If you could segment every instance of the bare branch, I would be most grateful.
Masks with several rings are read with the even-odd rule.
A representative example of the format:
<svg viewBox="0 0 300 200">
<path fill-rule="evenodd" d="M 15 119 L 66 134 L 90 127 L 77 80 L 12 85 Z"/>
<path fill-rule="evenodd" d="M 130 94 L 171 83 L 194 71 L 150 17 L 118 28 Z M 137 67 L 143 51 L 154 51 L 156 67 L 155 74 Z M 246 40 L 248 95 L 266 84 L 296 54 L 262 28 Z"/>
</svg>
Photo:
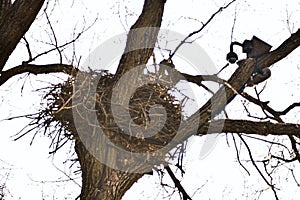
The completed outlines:
<svg viewBox="0 0 300 200">
<path fill-rule="evenodd" d="M 216 82 L 222 84 L 226 83 L 225 82 L 224 80 L 220 78 L 216 75 L 193 75 L 182 73 L 181 74 L 186 80 L 186 81 L 197 84 L 198 86 L 202 86 L 202 82 L 205 81 L 211 81 Z"/>
<path fill-rule="evenodd" d="M 242 95 L 250 101 L 260 106 L 265 114 L 267 115 L 267 113 L 265 113 L 265 110 L 272 114 L 274 119 L 280 123 L 284 124 L 284 121 L 279 117 L 284 114 L 285 114 L 295 107 L 300 105 L 298 104 L 300 103 L 295 103 L 291 105 L 283 111 L 282 112 L 278 112 L 273 109 L 267 105 L 269 103 L 267 102 L 261 102 L 260 99 L 256 99 L 245 93 Z M 297 130 L 287 130 L 286 135 L 288 135 L 291 145 L 295 155 L 295 157 L 299 162 L 300 164 L 300 154 L 297 147 L 295 138 L 292 136 L 295 136 L 300 137 L 299 135 L 294 135 L 294 133 L 297 133 Z M 299 126 L 298 124 L 297 127 Z M 269 118 L 271 118 L 270 116 Z"/>
<path fill-rule="evenodd" d="M 261 68 L 268 67 L 284 58 L 288 55 L 300 45 L 300 29 L 298 29 L 298 31 L 294 33 L 286 40 L 276 49 L 262 56 L 257 59 L 257 66 Z"/>
<path fill-rule="evenodd" d="M 45 9 L 44 11 L 47 21 L 48 24 L 52 33 L 54 40 L 55 44 L 54 42 L 54 45 L 60 57 L 60 63 L 62 63 L 62 54 L 60 48 L 59 50 L 58 42 L 54 29 L 47 13 Z"/>
<path fill-rule="evenodd" d="M 190 196 L 187 193 L 183 187 L 180 182 L 176 177 L 172 170 L 171 170 L 169 166 L 166 166 L 165 169 L 166 169 L 168 173 L 175 185 L 179 192 L 180 193 L 183 195 L 183 200 L 192 200 Z"/>
<path fill-rule="evenodd" d="M 232 133 L 232 137 L 234 144 L 234 145 L 236 152 L 237 155 L 236 155 L 239 165 L 246 171 L 249 176 L 250 176 L 250 173 L 245 166 L 241 163 L 240 156 L 240 152 L 239 152 L 235 138 L 235 137 Z"/>
<path fill-rule="evenodd" d="M 28 54 L 29 59 L 27 60 L 32 60 L 32 53 L 30 47 L 30 45 L 28 41 L 24 35 L 23 39 L 25 42 L 26 47 Z"/>
<path fill-rule="evenodd" d="M 203 30 L 214 18 L 214 17 L 225 9 L 229 7 L 230 5 L 236 1 L 237 0 L 233 0 L 226 5 L 222 7 L 221 7 L 213 14 L 211 16 L 202 26 L 201 28 L 191 33 L 182 40 L 179 45 L 175 48 L 174 52 L 170 54 L 169 59 L 171 59 L 182 45 L 188 42 L 187 41 L 187 40 L 194 35 L 197 34 Z"/>
<path fill-rule="evenodd" d="M 300 28 L 297 33 L 293 34 L 286 40 L 275 50 L 262 56 L 255 60 L 251 59 L 240 61 L 239 66 L 232 76 L 230 78 L 226 84 L 222 87 L 194 114 L 188 119 L 188 123 L 194 123 L 198 122 L 199 126 L 199 129 L 208 122 L 208 120 L 220 112 L 225 108 L 224 102 L 222 102 L 222 99 L 225 95 L 227 104 L 230 103 L 237 93 L 240 92 L 247 82 L 253 72 L 255 66 L 264 67 L 268 67 L 272 64 L 284 58 L 291 52 L 300 45 Z M 242 130 L 247 132 L 254 129 L 245 130 L 241 127 L 237 130 Z M 189 129 L 185 136 L 181 136 L 184 138 L 189 136 Z M 212 102 L 214 102 L 214 110 L 212 110 Z M 252 132 L 253 135 L 260 132 Z M 197 119 L 200 114 L 200 121 Z M 297 128 L 298 125 L 294 125 L 294 128 Z M 294 132 L 289 132 L 292 134 L 297 134 Z M 262 133 L 267 134 L 264 130 Z M 285 134 L 290 133 L 285 131 Z M 257 127 L 256 125 L 253 126 Z"/>
<path fill-rule="evenodd" d="M 223 120 L 214 120 L 210 123 L 206 123 L 199 131 L 198 129 L 198 135 L 214 133 L 216 133 L 215 130 L 220 130 L 220 125 L 221 127 L 223 123 L 223 127 L 222 132 L 229 133 L 236 133 L 255 134 L 264 136 L 271 135 L 293 135 L 299 137 L 300 137 L 300 124 L 284 123 L 274 123 L 266 121 L 266 122 L 253 121 L 245 120 L 241 120 L 225 119 L 225 121 Z M 209 126 L 209 131 L 208 129 Z"/>
<path fill-rule="evenodd" d="M 277 193 L 275 189 L 276 189 L 274 185 L 275 184 L 270 183 L 265 177 L 262 173 L 260 169 L 258 167 L 256 163 L 253 158 L 250 147 L 248 145 L 241 135 L 239 135 L 240 138 L 242 142 L 243 142 L 247 149 L 251 162 L 256 169 L 257 171 L 266 183 L 272 190 L 276 200 L 279 200 Z"/>
<path fill-rule="evenodd" d="M 7 80 L 16 75 L 17 75 L 28 72 L 36 75 L 39 74 L 56 73 L 60 72 L 65 73 L 70 75 L 74 74 L 73 75 L 77 72 L 77 69 L 70 65 L 62 64 L 53 64 L 39 65 L 23 63 L 23 64 L 12 68 L 7 70 L 0 73 L 0 85 L 4 84 Z"/>
<path fill-rule="evenodd" d="M 300 105 L 300 103 L 298 102 L 296 103 L 294 103 L 289 106 L 284 110 L 276 113 L 280 114 L 278 115 L 285 115 L 289 112 L 296 107 L 299 107 Z"/>
<path fill-rule="evenodd" d="M 17 45 L 29 28 L 35 19 L 43 4 L 45 0 L 16 0 L 10 9 L 12 11 L 8 13 L 1 19 L 0 24 L 0 36 L 1 34 L 0 41 L 0 72 L 2 70 L 9 57 Z"/>
</svg>

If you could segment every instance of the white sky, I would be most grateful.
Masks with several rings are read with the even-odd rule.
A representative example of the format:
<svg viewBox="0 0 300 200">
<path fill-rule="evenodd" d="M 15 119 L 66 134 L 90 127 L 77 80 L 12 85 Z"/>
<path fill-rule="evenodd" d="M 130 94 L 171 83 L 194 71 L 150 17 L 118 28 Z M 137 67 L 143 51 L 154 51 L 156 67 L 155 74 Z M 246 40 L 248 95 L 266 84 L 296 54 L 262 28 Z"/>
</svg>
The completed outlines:
<svg viewBox="0 0 300 200">
<path fill-rule="evenodd" d="M 69 170 L 70 162 L 64 165 L 64 161 L 71 157 L 70 147 L 66 147 L 55 155 L 54 160 L 49 154 L 50 139 L 38 135 L 31 147 L 29 144 L 33 134 L 29 134 L 19 141 L 13 142 L 12 136 L 27 124 L 27 120 L 0 121 L 0 159 L 8 163 L 12 170 L 0 170 L 1 175 L 9 172 L 7 185 L 12 197 L 8 194 L 8 199 L 51 199 L 74 198 L 80 193 L 80 188 L 72 182 L 52 183 L 59 179 L 68 179 L 65 175 L 54 167 L 53 164 L 66 173 L 71 173 L 74 169 Z M 229 50 L 231 31 L 236 10 L 236 18 L 233 39 L 242 42 L 246 39 L 251 39 L 254 34 L 270 44 L 275 48 L 290 35 L 289 29 L 296 31 L 300 26 L 300 0 L 281 1 L 277 0 L 253 1 L 238 0 L 235 4 L 217 16 L 202 33 L 196 36 L 199 43 L 213 60 L 218 69 L 222 68 L 226 63 L 225 57 Z M 236 154 L 231 140 L 228 148 L 225 136 L 219 136 L 218 144 L 210 155 L 204 159 L 199 159 L 199 150 L 204 139 L 198 137 L 193 140 L 186 159 L 187 165 L 186 173 L 183 183 L 186 187 L 189 194 L 196 192 L 194 199 L 257 199 L 256 190 L 268 188 L 251 165 L 245 164 L 251 173 L 250 178 L 236 161 Z M 128 30 L 140 13 L 143 1 L 133 0 L 128 2 L 122 1 L 117 3 L 108 0 L 96 1 L 75 1 L 73 7 L 70 1 L 60 1 L 51 16 L 54 28 L 57 32 L 58 40 L 61 44 L 71 38 L 75 27 L 77 33 L 81 30 L 85 21 L 88 27 L 98 15 L 98 19 L 91 29 L 87 31 L 76 45 L 76 53 L 78 57 L 82 56 L 81 63 L 93 49 L 110 37 Z M 40 94 L 32 91 L 46 85 L 45 81 L 58 80 L 55 75 L 48 75 L 18 79 L 19 77 L 13 78 L 0 88 L 0 120 L 10 117 L 34 112 L 39 106 L 42 98 Z M 287 58 L 271 67 L 272 76 L 262 97 L 266 100 L 272 100 L 270 104 L 279 110 L 283 109 L 291 103 L 300 99 L 299 89 L 300 73 L 299 68 L 300 52 L 298 48 Z M 225 1 L 211 0 L 169 1 L 166 5 L 162 27 L 175 31 L 185 35 L 201 27 L 201 22 L 205 22 Z M 157 176 L 145 176 L 125 195 L 124 199 L 161 199 L 167 195 L 159 186 L 159 180 Z M 49 36 L 45 30 L 50 31 L 41 15 L 32 28 L 26 36 L 32 43 L 32 49 L 37 52 L 50 47 L 39 41 L 49 41 Z M 281 183 L 285 192 L 278 193 L 282 199 L 296 199 L 300 194 L 299 190 L 291 179 L 287 184 L 285 178 L 291 176 L 286 172 L 282 172 Z M 20 44 L 5 68 L 13 67 L 27 58 L 25 46 Z M 229 117 L 238 118 L 245 115 L 241 102 L 237 102 L 232 106 L 228 106 Z M 37 60 L 38 63 L 57 62 L 59 61 L 55 53 Z M 300 123 L 299 109 L 286 117 L 291 122 Z M 258 155 L 264 155 L 265 145 L 258 146 L 255 140 L 249 144 L 257 147 L 254 152 Z M 223 75 L 224 78 L 237 68 L 232 64 Z M 269 199 L 272 194 L 269 190 L 262 194 L 261 199 Z M 65 51 L 68 58 L 72 56 L 71 49 Z M 295 172 L 299 178 L 300 172 L 298 164 Z M 239 49 L 236 50 L 241 59 L 244 56 Z M 253 95 L 253 89 L 246 90 Z M 204 185 L 197 193 L 196 189 Z M 77 183 L 81 184 L 80 179 L 76 179 Z M 179 199 L 176 194 L 173 199 Z M 24 86 L 23 93 L 20 89 Z M 286 25 L 289 19 L 290 25 Z M 166 174 L 164 181 L 168 179 Z"/>
</svg>

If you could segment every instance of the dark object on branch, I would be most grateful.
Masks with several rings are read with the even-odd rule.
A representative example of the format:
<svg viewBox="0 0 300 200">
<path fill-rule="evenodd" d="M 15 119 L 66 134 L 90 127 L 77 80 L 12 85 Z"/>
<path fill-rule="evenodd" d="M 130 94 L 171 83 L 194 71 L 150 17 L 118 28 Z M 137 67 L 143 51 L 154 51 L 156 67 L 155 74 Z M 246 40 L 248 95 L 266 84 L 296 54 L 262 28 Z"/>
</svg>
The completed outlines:
<svg viewBox="0 0 300 200">
<path fill-rule="evenodd" d="M 226 59 L 226 61 L 227 59 L 229 63 L 234 64 L 238 59 L 238 57 L 236 53 L 232 51 L 231 51 L 227 54 Z"/>
<path fill-rule="evenodd" d="M 170 59 L 165 59 L 161 61 L 160 64 L 160 65 L 164 65 L 168 66 L 172 68 L 175 68 L 175 65 L 174 65 L 172 60 Z"/>
<path fill-rule="evenodd" d="M 230 45 L 230 52 L 227 54 L 226 59 L 227 59 L 229 63 L 233 64 L 238 60 L 238 56 L 237 55 L 233 50 L 233 45 L 237 45 L 242 47 L 243 53 L 247 53 L 247 58 L 257 58 L 269 52 L 272 47 L 272 46 L 260 39 L 255 36 L 250 40 L 246 40 L 242 43 L 236 42 L 232 42 Z M 253 74 L 250 80 L 248 81 L 247 86 L 253 86 L 264 81 L 270 77 L 271 73 L 270 69 L 266 68 L 261 68 L 260 66 L 256 66 Z"/>
<path fill-rule="evenodd" d="M 242 43 L 236 42 L 232 42 L 230 45 L 230 52 L 227 54 L 226 59 L 232 64 L 233 64 L 238 60 L 238 56 L 237 55 L 233 50 L 233 46 L 236 45 L 241 46 L 243 50 L 244 51 L 242 52 L 247 54 L 247 58 L 256 58 L 268 52 L 269 52 L 272 47 L 272 46 L 260 39 L 255 36 L 252 36 L 254 37 L 250 40 L 246 40 Z"/>
<path fill-rule="evenodd" d="M 270 77 L 271 76 L 271 72 L 269 68 L 264 68 L 260 70 L 254 74 L 253 75 L 249 81 L 248 80 L 247 86 L 251 86 L 250 87 L 260 83 L 264 81 Z"/>
</svg>

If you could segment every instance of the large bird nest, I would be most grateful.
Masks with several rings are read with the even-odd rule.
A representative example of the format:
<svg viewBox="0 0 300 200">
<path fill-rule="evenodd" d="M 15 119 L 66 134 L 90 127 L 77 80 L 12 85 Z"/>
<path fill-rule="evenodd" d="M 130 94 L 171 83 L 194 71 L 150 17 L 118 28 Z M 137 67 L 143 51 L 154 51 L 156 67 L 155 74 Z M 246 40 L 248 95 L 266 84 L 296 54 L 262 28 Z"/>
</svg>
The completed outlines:
<svg viewBox="0 0 300 200">
<path fill-rule="evenodd" d="M 72 139 L 81 140 L 81 134 L 82 130 L 93 130 L 89 128 L 98 126 L 103 132 L 115 145 L 132 152 L 148 152 L 154 151 L 163 147 L 171 141 L 176 134 L 182 119 L 182 108 L 180 103 L 170 91 L 174 85 L 173 83 L 168 84 L 150 83 L 142 85 L 135 90 L 134 94 L 130 96 L 129 104 L 126 109 L 120 105 L 111 105 L 112 90 L 115 85 L 117 79 L 112 75 L 105 72 L 87 72 L 78 74 L 76 78 L 70 78 L 62 84 L 55 85 L 51 91 L 46 96 L 48 103 L 47 114 L 55 121 L 59 122 L 62 127 Z M 152 132 L 158 132 L 150 137 L 144 134 L 149 128 L 153 128 Z M 97 122 L 91 122 L 91 112 L 96 113 L 97 118 Z M 91 141 L 95 141 L 95 137 L 94 133 L 85 133 L 89 137 Z M 93 93 L 92 89 L 96 84 L 96 92 Z M 112 113 L 112 106 L 115 106 L 115 111 Z M 129 112 L 129 118 L 123 116 Z M 149 74 L 149 78 L 153 78 L 153 74 Z M 77 119 L 73 119 L 76 114 Z M 77 120 L 80 115 L 81 120 Z M 119 120 L 119 124 L 115 123 Z M 122 126 L 120 129 L 120 122 Z"/>
</svg>

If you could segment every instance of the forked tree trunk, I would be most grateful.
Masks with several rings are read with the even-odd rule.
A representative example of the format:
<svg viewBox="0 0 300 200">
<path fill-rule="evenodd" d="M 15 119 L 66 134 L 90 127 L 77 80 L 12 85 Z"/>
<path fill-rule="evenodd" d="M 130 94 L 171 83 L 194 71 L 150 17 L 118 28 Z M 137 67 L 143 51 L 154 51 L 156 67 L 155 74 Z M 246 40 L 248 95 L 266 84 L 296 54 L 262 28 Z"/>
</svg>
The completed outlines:
<svg viewBox="0 0 300 200">
<path fill-rule="evenodd" d="M 75 149 L 81 166 L 82 174 L 82 189 L 80 199 L 85 200 L 118 200 L 122 198 L 125 193 L 137 180 L 143 176 L 143 174 L 137 173 L 130 173 L 125 170 L 119 170 L 111 168 L 103 164 L 90 153 L 79 139 L 76 143 Z M 117 80 L 129 70 L 139 65 L 145 65 L 148 61 L 153 51 L 158 33 L 156 28 L 147 39 L 145 36 L 144 31 L 148 31 L 147 27 L 155 27 L 159 28 L 161 24 L 165 1 L 166 0 L 145 0 L 143 10 L 137 21 L 131 28 L 131 30 L 138 28 L 146 28 L 137 33 L 133 31 L 129 32 L 127 40 L 126 49 L 131 49 L 132 45 L 136 47 L 142 43 L 151 48 L 142 48 L 127 52 L 123 54 L 121 59 L 115 76 Z M 107 130 L 105 131 L 107 136 L 114 134 Z M 111 158 L 111 152 L 106 152 L 107 156 Z M 117 99 L 123 99 L 122 94 Z M 107 124 L 103 124 L 103 126 L 107 126 Z M 101 105 L 97 105 L 101 108 Z M 107 111 L 110 111 L 109 107 Z"/>
</svg>

